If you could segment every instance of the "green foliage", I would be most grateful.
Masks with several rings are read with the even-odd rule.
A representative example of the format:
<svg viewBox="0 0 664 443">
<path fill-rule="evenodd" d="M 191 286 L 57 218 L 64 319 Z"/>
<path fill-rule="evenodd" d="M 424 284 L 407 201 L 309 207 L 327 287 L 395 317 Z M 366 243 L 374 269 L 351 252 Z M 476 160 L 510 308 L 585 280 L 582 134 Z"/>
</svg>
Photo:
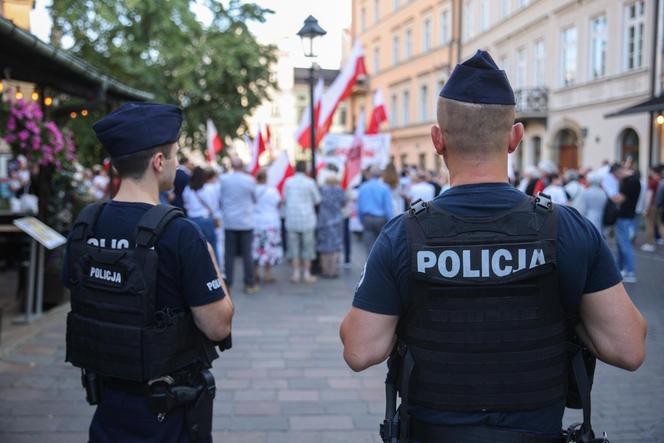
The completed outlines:
<svg viewBox="0 0 664 443">
<path fill-rule="evenodd" d="M 270 78 L 269 65 L 276 61 L 275 46 L 259 44 L 247 28 L 247 23 L 254 21 L 262 22 L 271 11 L 253 4 L 243 4 L 237 0 L 222 2 L 214 0 L 54 0 L 51 9 L 55 33 L 73 40 L 72 52 L 120 81 L 155 94 L 156 101 L 178 104 L 185 109 L 185 131 L 188 143 L 197 148 L 205 148 L 205 121 L 210 117 L 222 136 L 235 137 L 247 127 L 245 119 L 268 95 L 268 88 L 277 86 Z M 196 5 L 208 7 L 214 18 L 209 26 L 198 21 L 191 8 Z M 81 132 L 77 130 L 77 144 L 81 146 L 88 141 L 80 139 Z M 72 125 L 76 128 L 84 123 L 77 122 Z M 89 126 L 92 119 L 85 121 Z"/>
</svg>

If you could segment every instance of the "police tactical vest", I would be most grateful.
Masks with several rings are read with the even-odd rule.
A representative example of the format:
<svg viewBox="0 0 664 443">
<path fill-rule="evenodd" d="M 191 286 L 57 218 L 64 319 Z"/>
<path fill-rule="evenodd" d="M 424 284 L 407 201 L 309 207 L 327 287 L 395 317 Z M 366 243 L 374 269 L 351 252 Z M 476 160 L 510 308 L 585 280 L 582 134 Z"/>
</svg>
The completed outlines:
<svg viewBox="0 0 664 443">
<path fill-rule="evenodd" d="M 405 314 L 399 327 L 399 334 L 412 356 L 414 364 L 407 393 L 409 404 L 447 411 L 509 411 L 537 409 L 563 400 L 567 391 L 568 362 L 566 343 L 568 332 L 565 315 L 559 300 L 556 249 L 558 216 L 556 207 L 543 208 L 528 200 L 513 209 L 492 217 L 460 217 L 432 204 L 420 212 L 414 207 L 406 218 L 406 228 L 410 257 L 410 276 L 408 300 Z"/>
<path fill-rule="evenodd" d="M 218 355 L 212 343 L 198 330 L 188 309 L 178 312 L 168 309 L 156 311 L 156 298 L 158 255 L 154 247 L 161 233 L 170 221 L 183 215 L 180 209 L 164 205 L 158 205 L 148 210 L 139 221 L 135 232 L 136 245 L 135 249 L 110 249 L 88 244 L 88 238 L 93 237 L 96 221 L 105 203 L 98 203 L 85 207 L 74 224 L 68 246 L 68 260 L 71 296 L 71 311 L 67 316 L 66 360 L 76 366 L 103 376 L 141 382 L 169 374 L 196 364 L 208 367 Z"/>
</svg>

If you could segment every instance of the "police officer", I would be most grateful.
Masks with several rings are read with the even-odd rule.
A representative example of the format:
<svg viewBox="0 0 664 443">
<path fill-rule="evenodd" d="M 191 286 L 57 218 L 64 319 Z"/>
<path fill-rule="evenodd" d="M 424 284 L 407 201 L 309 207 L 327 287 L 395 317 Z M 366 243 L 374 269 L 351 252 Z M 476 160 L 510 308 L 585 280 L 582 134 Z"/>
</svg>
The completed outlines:
<svg viewBox="0 0 664 443">
<path fill-rule="evenodd" d="M 401 397 L 399 426 L 384 425 L 384 441 L 453 442 L 559 442 L 570 373 L 577 375 L 578 352 L 571 352 L 569 341 L 574 332 L 596 357 L 611 365 L 633 371 L 643 363 L 646 323 L 626 292 L 614 260 L 599 231 L 573 208 L 553 205 L 544 195 L 536 202 L 507 183 L 507 154 L 515 152 L 525 131 L 521 123 L 515 123 L 515 98 L 508 80 L 486 51 L 478 51 L 472 58 L 457 66 L 441 91 L 437 109 L 438 125 L 431 128 L 432 144 L 448 166 L 452 188 L 430 202 L 417 202 L 407 214 L 392 219 L 381 232 L 367 261 L 350 310 L 340 326 L 345 361 L 357 372 L 384 361 L 391 354 L 399 357 L 396 380 Z M 578 391 L 589 390 L 587 373 L 582 372 Z"/>
<path fill-rule="evenodd" d="M 178 139 L 183 114 L 178 107 L 164 104 L 128 103 L 113 111 L 93 126 L 99 140 L 109 153 L 122 181 L 119 191 L 113 200 L 89 205 L 79 215 L 69 236 L 63 280 L 71 290 L 71 309 L 67 321 L 67 360 L 84 371 L 82 378 L 88 401 L 97 406 L 90 428 L 90 442 L 165 442 L 210 441 L 214 379 L 208 371 L 217 355 L 215 344 L 229 337 L 233 312 L 233 304 L 219 275 L 212 249 L 198 227 L 183 216 L 179 209 L 159 204 L 159 192 L 172 188 L 177 166 Z"/>
</svg>

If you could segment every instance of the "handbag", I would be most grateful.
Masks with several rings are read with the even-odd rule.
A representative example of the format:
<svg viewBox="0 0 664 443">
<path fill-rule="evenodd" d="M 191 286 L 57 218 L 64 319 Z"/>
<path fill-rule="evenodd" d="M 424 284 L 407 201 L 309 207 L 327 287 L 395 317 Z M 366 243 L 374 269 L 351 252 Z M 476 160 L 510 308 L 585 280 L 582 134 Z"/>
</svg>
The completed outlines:
<svg viewBox="0 0 664 443">
<path fill-rule="evenodd" d="M 604 209 L 602 220 L 603 226 L 612 226 L 616 223 L 618 216 L 619 209 L 617 204 L 610 198 L 607 198 Z"/>
</svg>

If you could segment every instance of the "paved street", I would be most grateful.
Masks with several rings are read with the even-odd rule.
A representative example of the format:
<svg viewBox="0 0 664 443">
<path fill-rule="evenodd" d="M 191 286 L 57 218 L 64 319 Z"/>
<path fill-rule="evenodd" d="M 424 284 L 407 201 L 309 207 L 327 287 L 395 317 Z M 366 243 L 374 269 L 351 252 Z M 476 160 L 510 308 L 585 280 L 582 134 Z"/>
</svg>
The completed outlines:
<svg viewBox="0 0 664 443">
<path fill-rule="evenodd" d="M 343 363 L 338 335 L 338 324 L 350 304 L 353 289 L 360 271 L 360 263 L 356 263 L 338 280 L 324 280 L 315 285 L 294 285 L 287 282 L 287 268 L 279 269 L 280 283 L 265 288 L 257 295 L 236 294 L 236 319 L 234 323 L 234 349 L 217 361 L 214 372 L 217 377 L 218 394 L 215 404 L 215 440 L 221 442 L 266 443 L 289 442 L 380 442 L 376 431 L 383 412 L 383 368 L 374 368 L 362 374 L 353 374 Z M 32 337 L 0 355 L 0 441 L 4 443 L 33 442 L 84 442 L 92 410 L 85 402 L 77 370 L 64 363 L 64 319 L 68 306 L 50 312 L 39 324 Z M 628 287 L 635 301 L 649 321 L 648 358 L 643 367 L 633 374 L 599 364 L 593 395 L 594 403 L 593 417 L 595 429 L 607 431 L 612 442 L 647 442 L 664 441 L 664 341 L 663 335 L 664 321 L 664 248 L 660 247 L 658 255 L 638 253 L 639 283 Z M 581 413 L 576 412 L 566 415 L 566 423 L 578 420 Z"/>
</svg>

